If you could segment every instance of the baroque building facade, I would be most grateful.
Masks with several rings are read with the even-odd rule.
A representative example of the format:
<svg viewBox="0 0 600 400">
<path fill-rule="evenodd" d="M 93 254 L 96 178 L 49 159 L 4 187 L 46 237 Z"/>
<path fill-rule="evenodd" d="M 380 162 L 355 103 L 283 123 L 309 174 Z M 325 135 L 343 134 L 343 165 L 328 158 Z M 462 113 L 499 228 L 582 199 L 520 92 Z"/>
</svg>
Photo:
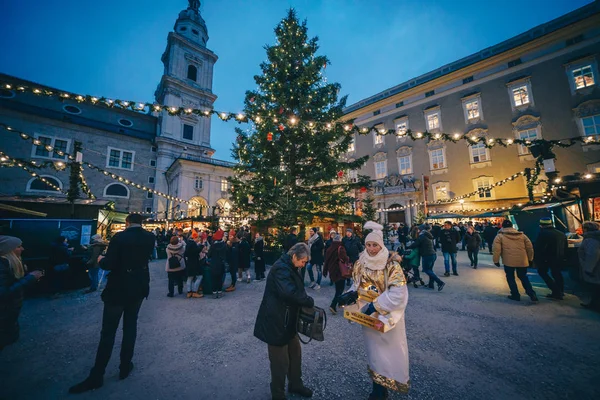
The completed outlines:
<svg viewBox="0 0 600 400">
<path fill-rule="evenodd" d="M 430 204 L 436 201 L 450 199 L 487 187 L 534 165 L 535 159 L 527 147 L 516 145 L 486 147 L 482 144 L 470 145 L 466 141 L 412 140 L 404 135 L 408 128 L 414 133 L 425 132 L 473 137 L 534 139 L 563 139 L 580 136 L 597 138 L 600 133 L 600 79 L 598 64 L 600 49 L 600 2 L 590 4 L 510 39 L 359 101 L 345 109 L 345 119 L 353 119 L 356 125 L 377 128 L 366 135 L 357 135 L 348 152 L 348 158 L 370 155 L 370 160 L 359 172 L 375 179 L 374 196 L 382 222 L 412 222 L 418 210 L 415 204 L 428 200 L 430 213 L 475 211 L 485 209 L 503 210 L 529 201 L 525 179 L 521 177 L 459 202 L 444 204 Z M 600 145 L 579 143 L 567 148 L 554 148 L 556 169 L 562 175 L 600 171 Z M 394 130 L 396 135 L 379 135 L 378 130 Z M 534 191 L 540 196 L 544 189 L 540 184 Z"/>
<path fill-rule="evenodd" d="M 12 76 L 0 74 L 0 81 L 11 86 L 0 88 L 0 122 L 67 153 L 72 153 L 75 140 L 82 144 L 83 160 L 106 170 L 108 175 L 84 169 L 84 175 L 92 192 L 98 199 L 113 201 L 117 211 L 146 213 L 156 218 L 210 215 L 228 213 L 232 205 L 229 199 L 227 179 L 233 172 L 231 163 L 213 158 L 214 151 L 211 147 L 211 118 L 190 115 L 174 116 L 166 112 L 138 112 L 78 102 L 74 99 L 62 99 L 19 92 L 13 89 L 22 85 L 60 93 L 59 89 L 52 88 Z M 190 1 L 187 9 L 181 11 L 167 39 L 167 46 L 162 58 L 164 72 L 155 94 L 156 102 L 167 106 L 211 109 L 217 97 L 212 91 L 213 67 L 219 57 L 207 48 L 208 34 L 206 24 L 199 12 L 199 1 Z M 64 196 L 22 170 L 15 168 L 0 168 L 1 196 L 26 197 Z M 59 164 L 68 160 L 55 152 L 51 153 L 22 139 L 19 135 L 3 130 L 1 150 L 12 157 L 40 162 L 51 161 Z M 64 190 L 68 187 L 69 172 L 47 168 L 37 172 L 51 183 Z M 162 193 L 188 201 L 187 205 L 133 187 L 111 178 L 111 173 Z"/>
</svg>

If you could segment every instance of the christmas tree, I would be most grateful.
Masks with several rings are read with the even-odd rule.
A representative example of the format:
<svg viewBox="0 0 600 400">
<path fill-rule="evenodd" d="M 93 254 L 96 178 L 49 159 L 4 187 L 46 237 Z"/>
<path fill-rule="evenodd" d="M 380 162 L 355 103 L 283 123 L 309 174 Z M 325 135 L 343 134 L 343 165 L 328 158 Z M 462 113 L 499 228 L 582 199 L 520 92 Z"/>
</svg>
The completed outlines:
<svg viewBox="0 0 600 400">
<path fill-rule="evenodd" d="M 327 83 L 323 73 L 329 61 L 325 56 L 316 55 L 318 38 L 308 39 L 306 22 L 299 23 L 295 11 L 290 9 L 287 16 L 275 28 L 277 43 L 273 46 L 266 46 L 267 60 L 261 64 L 262 75 L 254 76 L 259 89 L 246 92 L 244 113 L 255 123 L 247 130 L 237 129 L 237 140 L 231 153 L 238 163 L 234 177 L 230 179 L 232 196 L 239 211 L 258 220 L 272 219 L 274 226 L 289 227 L 300 223 L 309 224 L 316 218 L 353 219 L 354 194 L 359 190 L 363 191 L 370 186 L 369 176 L 350 177 L 350 171 L 357 171 L 369 157 L 352 160 L 345 157 L 353 138 L 346 125 L 340 123 L 346 98 L 337 99 L 341 86 L 336 83 Z"/>
<path fill-rule="evenodd" d="M 374 199 L 373 197 L 370 193 L 363 202 L 362 215 L 364 222 L 371 221 L 376 221 L 377 215 L 377 211 L 374 205 Z"/>
</svg>

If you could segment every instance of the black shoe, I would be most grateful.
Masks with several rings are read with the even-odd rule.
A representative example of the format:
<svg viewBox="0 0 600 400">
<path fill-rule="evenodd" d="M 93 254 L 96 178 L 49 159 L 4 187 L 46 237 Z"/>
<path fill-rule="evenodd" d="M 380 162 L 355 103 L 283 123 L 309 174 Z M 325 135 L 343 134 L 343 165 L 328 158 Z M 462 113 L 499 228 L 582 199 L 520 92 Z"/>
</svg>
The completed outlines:
<svg viewBox="0 0 600 400">
<path fill-rule="evenodd" d="M 508 299 L 516 301 L 520 301 L 520 297 L 511 295 L 510 295 L 506 297 L 508 298 Z"/>
<path fill-rule="evenodd" d="M 173 293 L 169 293 L 168 292 L 167 297 L 172 297 L 170 298 L 174 297 L 174 294 Z"/>
<path fill-rule="evenodd" d="M 83 381 L 69 388 L 69 393 L 74 394 L 78 394 L 82 393 L 99 388 L 103 386 L 103 378 L 94 378 L 88 377 Z"/>
<path fill-rule="evenodd" d="M 134 364 L 131 362 L 130 361 L 129 366 L 125 367 L 120 367 L 119 378 L 119 380 L 122 380 L 127 378 L 133 369 L 134 368 Z"/>
<path fill-rule="evenodd" d="M 442 291 L 445 285 L 445 283 L 443 282 L 440 284 L 438 284 L 438 291 Z"/>
<path fill-rule="evenodd" d="M 298 394 L 302 397 L 306 397 L 307 398 L 312 397 L 313 393 L 313 391 L 305 386 L 303 386 L 299 388 L 289 388 L 288 391 L 290 393 Z"/>
<path fill-rule="evenodd" d="M 477 265 L 475 265 L 474 264 L 473 269 L 477 269 Z"/>
<path fill-rule="evenodd" d="M 460 276 L 459 275 L 457 272 L 453 272 L 452 275 L 456 276 Z"/>
<path fill-rule="evenodd" d="M 449 277 L 450 275 L 450 273 L 449 272 L 445 272 L 444 275 L 445 277 Z"/>
<path fill-rule="evenodd" d="M 552 293 L 550 293 L 545 296 L 547 298 L 549 298 L 555 300 L 562 300 L 565 298 L 561 295 L 556 294 Z"/>
<path fill-rule="evenodd" d="M 530 297 L 531 301 L 535 303 L 539 302 L 538 298 L 536 294 L 532 294 L 534 295 L 530 295 Z"/>
</svg>

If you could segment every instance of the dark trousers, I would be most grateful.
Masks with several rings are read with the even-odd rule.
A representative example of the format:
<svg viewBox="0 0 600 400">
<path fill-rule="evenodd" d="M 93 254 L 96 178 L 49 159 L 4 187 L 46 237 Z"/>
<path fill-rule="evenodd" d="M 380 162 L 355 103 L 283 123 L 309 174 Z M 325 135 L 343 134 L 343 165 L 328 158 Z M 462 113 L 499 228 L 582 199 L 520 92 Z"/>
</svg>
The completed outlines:
<svg viewBox="0 0 600 400">
<path fill-rule="evenodd" d="M 230 267 L 229 271 L 231 279 L 231 286 L 235 286 L 237 281 L 237 270 L 234 268 L 232 268 Z"/>
<path fill-rule="evenodd" d="M 339 296 L 341 296 L 342 295 L 345 288 L 345 279 L 341 279 L 335 282 L 335 295 L 330 306 L 335 309 L 336 309 L 338 304 L 339 304 Z"/>
<path fill-rule="evenodd" d="M 224 277 L 224 268 L 221 268 L 211 267 L 211 274 L 212 292 L 214 293 L 223 291 L 222 290 L 223 283 Z"/>
<path fill-rule="evenodd" d="M 515 272 L 521 283 L 526 293 L 531 297 L 536 295 L 529 280 L 527 274 L 527 267 L 516 267 L 504 266 L 507 282 L 510 289 L 511 295 L 514 297 L 520 298 L 520 294 L 516 283 L 515 276 Z"/>
<path fill-rule="evenodd" d="M 277 399 L 281 399 L 285 398 L 285 387 L 286 375 L 288 379 L 289 388 L 295 389 L 303 387 L 301 372 L 301 346 L 297 334 L 286 346 L 276 346 L 268 345 L 268 350 L 271 374 L 271 390 L 272 398 Z"/>
<path fill-rule="evenodd" d="M 471 250 L 467 249 L 468 256 L 471 262 L 471 265 L 476 267 L 478 264 L 478 255 L 479 249 L 475 250 Z"/>
<path fill-rule="evenodd" d="M 178 288 L 178 293 L 181 294 L 183 293 L 183 271 L 178 271 L 176 272 L 168 272 L 168 286 L 169 294 L 174 294 L 174 288 L 176 284 Z"/>
<path fill-rule="evenodd" d="M 212 278 L 211 273 L 210 266 L 206 265 L 205 267 L 204 265 L 203 275 L 201 285 L 203 290 L 203 294 L 205 295 L 213 293 L 212 292 Z"/>
<path fill-rule="evenodd" d="M 111 356 L 114 344 L 116 332 L 118 328 L 121 317 L 123 315 L 123 333 L 120 356 L 120 368 L 128 368 L 133 356 L 137 332 L 137 323 L 138 315 L 143 299 L 139 299 L 122 305 L 104 303 L 101 337 L 98 347 L 94 366 L 91 371 L 90 376 L 96 378 L 102 378 Z"/>
<path fill-rule="evenodd" d="M 256 260 L 254 266 L 255 264 L 255 271 L 256 279 L 261 279 L 265 278 L 265 263 L 264 259 L 260 260 Z"/>
<path fill-rule="evenodd" d="M 422 256 L 422 266 L 423 272 L 429 276 L 429 280 L 428 285 L 432 289 L 435 281 L 439 285 L 444 282 L 433 272 L 433 267 L 435 262 L 437 258 L 436 254 L 428 256 Z"/>
<path fill-rule="evenodd" d="M 544 262 L 542 263 L 536 264 L 537 269 L 540 276 L 554 295 L 564 295 L 564 279 L 561 272 L 560 263 L 556 262 Z M 552 277 L 548 274 L 550 270 Z"/>
</svg>

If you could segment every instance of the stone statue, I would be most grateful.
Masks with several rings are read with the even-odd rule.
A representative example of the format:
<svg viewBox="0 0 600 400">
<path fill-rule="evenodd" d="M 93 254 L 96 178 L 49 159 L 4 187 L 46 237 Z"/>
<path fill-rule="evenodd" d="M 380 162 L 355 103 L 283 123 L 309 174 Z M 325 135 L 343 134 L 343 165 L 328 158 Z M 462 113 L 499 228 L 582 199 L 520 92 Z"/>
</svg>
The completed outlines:
<svg viewBox="0 0 600 400">
<path fill-rule="evenodd" d="M 200 1 L 198 0 L 188 0 L 189 5 L 188 8 L 196 12 L 198 12 L 200 7 Z"/>
</svg>

